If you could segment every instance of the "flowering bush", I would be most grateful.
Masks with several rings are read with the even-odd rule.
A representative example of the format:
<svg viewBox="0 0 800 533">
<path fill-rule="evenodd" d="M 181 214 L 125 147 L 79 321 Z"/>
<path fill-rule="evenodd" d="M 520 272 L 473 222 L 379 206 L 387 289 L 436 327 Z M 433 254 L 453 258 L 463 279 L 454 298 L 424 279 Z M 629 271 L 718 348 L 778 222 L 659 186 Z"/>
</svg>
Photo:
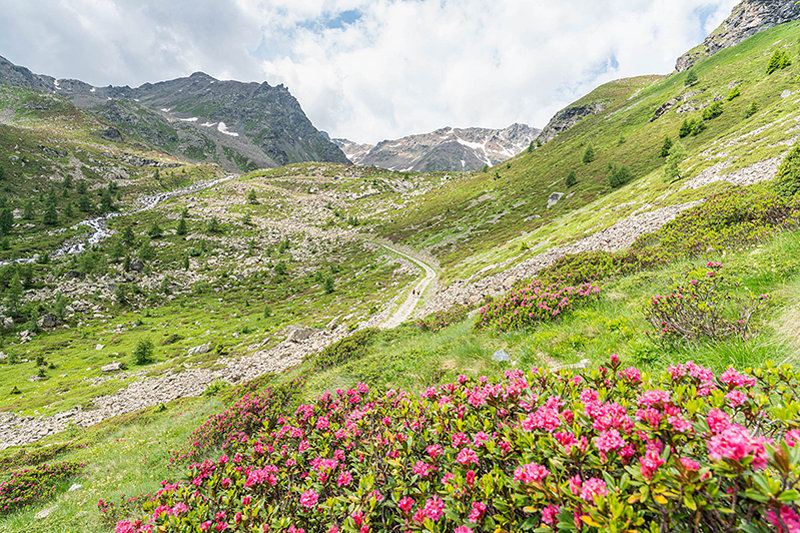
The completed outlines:
<svg viewBox="0 0 800 533">
<path fill-rule="evenodd" d="M 683 341 L 694 341 L 702 339 L 721 340 L 734 336 L 746 339 L 752 328 L 752 319 L 765 308 L 769 295 L 751 296 L 748 302 L 734 296 L 726 287 L 720 270 L 723 264 L 711 262 L 703 269 L 691 273 L 689 281 L 675 286 L 670 294 L 654 296 L 645 308 L 645 316 L 655 329 L 649 336 L 661 344 L 672 346 Z"/>
<path fill-rule="evenodd" d="M 374 328 L 369 328 L 357 332 L 325 348 L 318 354 L 311 356 L 314 370 L 323 370 L 331 367 L 340 365 L 345 362 L 350 360 L 359 358 L 364 356 L 367 348 L 370 344 L 378 330 Z"/>
<path fill-rule="evenodd" d="M 174 463 L 194 459 L 215 448 L 226 449 L 235 443 L 246 444 L 266 423 L 279 417 L 282 413 L 298 396 L 305 384 L 305 379 L 299 378 L 266 389 L 262 392 L 247 394 L 226 411 L 210 418 L 190 435 L 188 449 L 174 454 L 171 460 Z"/>
<path fill-rule="evenodd" d="M 427 316 L 417 322 L 418 327 L 424 331 L 436 332 L 445 328 L 454 323 L 463 321 L 467 317 L 468 309 L 465 305 L 456 304 L 446 311 L 438 311 Z"/>
<path fill-rule="evenodd" d="M 528 284 L 507 293 L 500 298 L 480 308 L 475 328 L 479 330 L 490 329 L 501 331 L 508 331 L 527 327 L 539 322 L 552 320 L 562 314 L 582 305 L 598 297 L 600 288 L 588 283 L 578 286 L 563 286 L 559 284 L 546 285 L 540 281 L 536 280 Z"/>
<path fill-rule="evenodd" d="M 9 471 L 15 468 L 23 466 L 34 466 L 53 459 L 58 456 L 77 448 L 85 447 L 86 446 L 68 442 L 66 443 L 55 444 L 40 448 L 23 448 L 13 453 L 0 458 L 0 473 Z"/>
<path fill-rule="evenodd" d="M 468 533 L 472 531 L 766 531 L 797 531 L 800 526 L 800 477 L 800 374 L 787 365 L 740 372 L 731 368 L 719 375 L 692 362 L 672 366 L 660 376 L 649 376 L 612 358 L 608 366 L 587 372 L 509 371 L 500 382 L 460 377 L 456 382 L 430 388 L 417 397 L 399 391 L 371 392 L 366 385 L 325 395 L 266 426 L 260 438 L 212 461 L 194 465 L 185 481 L 167 484 L 144 505 L 146 514 L 139 522 L 121 521 L 117 533 L 144 531 L 352 532 L 417 531 Z"/>
<path fill-rule="evenodd" d="M 52 465 L 42 464 L 33 468 L 12 472 L 7 480 L 0 484 L 0 516 L 10 513 L 27 505 L 45 500 L 55 494 L 57 483 L 75 476 L 85 465 L 73 462 L 60 462 Z"/>
<path fill-rule="evenodd" d="M 538 273 L 537 278 L 544 283 L 576 284 L 599 281 L 636 272 L 672 262 L 679 259 L 701 255 L 707 252 L 739 249 L 761 241 L 780 229 L 797 227 L 800 222 L 800 197 L 794 198 L 779 195 L 771 188 L 763 184 L 739 188 L 712 196 L 703 203 L 680 214 L 676 219 L 654 232 L 640 236 L 629 249 L 616 252 L 594 251 L 568 255 Z"/>
</svg>

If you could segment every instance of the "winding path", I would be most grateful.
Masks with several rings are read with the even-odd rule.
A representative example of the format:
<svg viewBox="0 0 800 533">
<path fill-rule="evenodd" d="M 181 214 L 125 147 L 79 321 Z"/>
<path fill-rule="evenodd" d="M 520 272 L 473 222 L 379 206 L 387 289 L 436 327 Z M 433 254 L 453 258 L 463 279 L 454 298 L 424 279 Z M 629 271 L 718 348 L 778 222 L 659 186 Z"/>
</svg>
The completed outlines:
<svg viewBox="0 0 800 533">
<path fill-rule="evenodd" d="M 403 252 L 391 246 L 382 243 L 379 245 L 387 250 L 408 260 L 420 268 L 425 272 L 425 277 L 417 282 L 405 300 L 391 316 L 379 326 L 382 329 L 390 329 L 398 326 L 407 320 L 414 312 L 423 294 L 437 277 L 437 273 L 434 268 L 419 258 Z"/>
</svg>

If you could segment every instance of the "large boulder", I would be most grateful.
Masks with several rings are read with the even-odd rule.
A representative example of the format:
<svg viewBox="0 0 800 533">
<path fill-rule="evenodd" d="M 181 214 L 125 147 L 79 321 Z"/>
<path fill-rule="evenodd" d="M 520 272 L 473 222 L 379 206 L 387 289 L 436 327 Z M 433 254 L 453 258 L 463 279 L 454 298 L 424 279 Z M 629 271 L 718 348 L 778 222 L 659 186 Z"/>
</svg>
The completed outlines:
<svg viewBox="0 0 800 533">
<path fill-rule="evenodd" d="M 39 327 L 45 329 L 49 329 L 54 328 L 58 326 L 60 322 L 57 316 L 53 312 L 48 312 L 40 318 L 38 323 Z"/>
<path fill-rule="evenodd" d="M 208 353 L 211 349 L 211 344 L 207 343 L 192 348 L 188 350 L 188 356 L 200 355 Z"/>
<path fill-rule="evenodd" d="M 315 329 L 297 325 L 292 327 L 289 332 L 287 339 L 289 342 L 293 342 L 297 343 L 302 342 L 306 340 L 313 335 L 316 331 Z"/>
</svg>

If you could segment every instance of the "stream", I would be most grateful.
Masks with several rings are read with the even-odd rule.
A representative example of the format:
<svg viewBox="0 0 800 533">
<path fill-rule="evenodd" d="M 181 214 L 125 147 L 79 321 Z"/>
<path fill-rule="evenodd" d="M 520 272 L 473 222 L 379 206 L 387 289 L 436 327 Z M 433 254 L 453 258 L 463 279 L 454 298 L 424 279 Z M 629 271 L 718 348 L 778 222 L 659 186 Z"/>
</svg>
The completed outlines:
<svg viewBox="0 0 800 533">
<path fill-rule="evenodd" d="M 136 207 L 132 210 L 120 213 L 110 213 L 74 224 L 71 229 L 77 229 L 83 226 L 90 228 L 91 233 L 80 242 L 69 242 L 50 252 L 50 258 L 56 258 L 71 255 L 79 254 L 112 235 L 107 226 L 107 221 L 113 218 L 126 215 L 130 215 L 153 209 L 161 203 L 172 198 L 189 194 L 210 188 L 235 178 L 238 175 L 231 175 L 215 180 L 195 183 L 187 187 L 140 198 L 136 200 Z M 32 263 L 39 258 L 39 253 L 31 257 L 0 261 L 0 266 L 6 266 L 13 263 L 22 264 Z"/>
</svg>

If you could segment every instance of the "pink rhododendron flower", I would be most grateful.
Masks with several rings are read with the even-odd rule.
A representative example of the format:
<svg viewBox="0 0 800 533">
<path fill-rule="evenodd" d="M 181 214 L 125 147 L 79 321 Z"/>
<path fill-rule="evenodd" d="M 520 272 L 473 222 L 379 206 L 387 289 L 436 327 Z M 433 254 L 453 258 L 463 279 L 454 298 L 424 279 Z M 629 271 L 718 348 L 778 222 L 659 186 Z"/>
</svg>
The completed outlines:
<svg viewBox="0 0 800 533">
<path fill-rule="evenodd" d="M 779 514 L 772 510 L 766 511 L 767 521 L 777 528 L 778 533 L 800 533 L 800 517 L 794 509 L 788 506 L 781 506 Z"/>
<path fill-rule="evenodd" d="M 470 513 L 468 519 L 470 523 L 478 523 L 483 517 L 487 507 L 483 502 L 473 502 Z"/>
<path fill-rule="evenodd" d="M 308 508 L 312 508 L 316 506 L 319 496 L 314 490 L 311 489 L 306 491 L 301 495 L 300 500 L 300 504 Z"/>
<path fill-rule="evenodd" d="M 717 433 L 727 428 L 730 424 L 730 418 L 728 414 L 718 409 L 711 409 L 706 418 L 707 423 L 712 433 Z"/>
<path fill-rule="evenodd" d="M 545 524 L 552 525 L 557 524 L 557 516 L 561 510 L 559 506 L 550 504 L 542 510 L 542 520 Z"/>
<path fill-rule="evenodd" d="M 691 471 L 695 471 L 699 470 L 700 466 L 697 462 L 689 458 L 685 457 L 681 457 L 680 460 L 682 464 L 687 470 Z"/>
<path fill-rule="evenodd" d="M 463 465 L 472 464 L 479 464 L 478 456 L 473 449 L 469 448 L 463 448 L 459 453 L 456 458 L 456 462 Z"/>
<path fill-rule="evenodd" d="M 731 424 L 726 428 L 712 436 L 708 442 L 709 458 L 713 461 L 719 461 L 723 459 L 728 459 L 734 461 L 739 461 L 749 456 L 754 456 L 753 467 L 762 469 L 767 463 L 766 451 L 763 445 L 769 441 L 762 437 L 752 437 L 748 429 L 738 424 Z"/>
<path fill-rule="evenodd" d="M 398 503 L 398 507 L 406 514 L 409 514 L 412 508 L 415 503 L 415 500 L 411 498 L 406 496 L 401 499 Z"/>
<path fill-rule="evenodd" d="M 550 473 L 545 467 L 533 462 L 519 467 L 515 470 L 514 479 L 522 483 L 532 483 L 541 481 L 547 477 Z"/>
<path fill-rule="evenodd" d="M 619 432 L 615 429 L 612 429 L 607 431 L 601 432 L 599 436 L 595 440 L 595 447 L 602 452 L 606 453 L 617 449 L 622 448 L 627 444 L 621 436 Z"/>
<path fill-rule="evenodd" d="M 423 511 L 425 516 L 434 522 L 440 519 L 444 512 L 445 505 L 443 500 L 438 496 L 434 496 L 426 501 Z"/>
<path fill-rule="evenodd" d="M 580 494 L 583 499 L 590 503 L 594 501 L 594 497 L 597 496 L 603 497 L 607 496 L 607 487 L 604 480 L 597 478 L 590 478 L 583 483 Z"/>
<path fill-rule="evenodd" d="M 337 479 L 337 486 L 340 487 L 347 486 L 352 482 L 353 478 L 349 471 L 342 471 L 339 475 Z"/>
<path fill-rule="evenodd" d="M 660 456 L 655 450 L 648 450 L 644 456 L 640 458 L 640 471 L 644 479 L 648 480 L 652 479 L 659 466 L 663 465 L 665 461 Z"/>
<path fill-rule="evenodd" d="M 747 401 L 748 397 L 745 393 L 740 390 L 733 390 L 725 394 L 725 397 L 729 406 L 735 408 L 743 404 Z"/>
</svg>

